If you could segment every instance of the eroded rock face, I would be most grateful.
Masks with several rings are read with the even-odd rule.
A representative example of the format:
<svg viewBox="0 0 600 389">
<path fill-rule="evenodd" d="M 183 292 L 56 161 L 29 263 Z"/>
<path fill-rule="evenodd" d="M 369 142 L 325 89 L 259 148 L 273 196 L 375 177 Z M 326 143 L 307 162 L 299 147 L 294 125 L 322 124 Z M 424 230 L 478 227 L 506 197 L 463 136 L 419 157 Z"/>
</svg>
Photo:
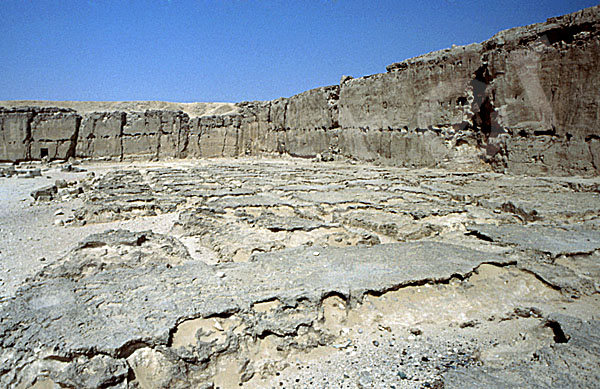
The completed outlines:
<svg viewBox="0 0 600 389">
<path fill-rule="evenodd" d="M 0 160 L 7 161 L 39 160 L 45 157 L 52 159 L 67 159 L 75 154 L 76 140 L 81 120 L 81 116 L 71 109 L 59 108 L 19 107 L 7 109 L 0 108 L 0 141 L 2 153 Z"/>
<path fill-rule="evenodd" d="M 98 158 L 142 158 L 229 157 L 249 155 L 285 155 L 326 160 L 345 158 L 404 166 L 437 166 L 453 162 L 473 164 L 483 160 L 500 172 L 547 174 L 598 174 L 600 157 L 598 102 L 600 40 L 599 35 L 600 7 L 592 7 L 572 14 L 550 19 L 544 23 L 503 31 L 485 42 L 443 50 L 390 65 L 385 73 L 358 78 L 345 77 L 339 85 L 316 88 L 291 97 L 261 102 L 244 102 L 218 109 L 193 109 L 165 103 L 163 109 L 142 109 L 148 105 L 96 103 L 97 112 L 90 111 L 89 103 L 62 103 L 66 108 L 36 108 L 24 108 L 22 102 L 3 102 L 0 114 L 1 160 L 9 161 L 76 156 Z M 128 110 L 102 111 L 109 106 Z"/>
<path fill-rule="evenodd" d="M 76 155 L 80 157 L 90 157 L 94 158 L 107 157 L 112 157 L 121 158 L 123 155 L 123 146 L 122 141 L 124 124 L 126 119 L 126 114 L 123 112 L 101 112 L 87 115 L 83 118 L 77 139 Z"/>
</svg>

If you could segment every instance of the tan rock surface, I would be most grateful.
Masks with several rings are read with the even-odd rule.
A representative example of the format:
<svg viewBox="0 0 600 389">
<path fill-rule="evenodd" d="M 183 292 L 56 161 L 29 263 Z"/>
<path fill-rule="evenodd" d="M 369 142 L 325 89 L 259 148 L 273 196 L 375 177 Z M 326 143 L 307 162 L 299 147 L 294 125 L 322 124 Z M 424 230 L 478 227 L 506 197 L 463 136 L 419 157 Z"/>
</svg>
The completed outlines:
<svg viewBox="0 0 600 389">
<path fill-rule="evenodd" d="M 451 161 L 476 164 L 483 159 L 496 171 L 538 174 L 598 174 L 600 168 L 599 107 L 600 7 L 593 7 L 572 14 L 550 19 L 544 23 L 502 31 L 483 43 L 451 48 L 390 65 L 387 72 L 358 78 L 344 77 L 340 85 L 316 88 L 291 97 L 261 102 L 219 103 L 0 101 L 0 161 L 38 160 L 45 155 L 54 160 L 71 157 L 156 159 L 195 157 L 231 157 L 249 155 L 286 155 L 327 160 L 345 158 L 404 166 L 439 166 Z"/>
</svg>

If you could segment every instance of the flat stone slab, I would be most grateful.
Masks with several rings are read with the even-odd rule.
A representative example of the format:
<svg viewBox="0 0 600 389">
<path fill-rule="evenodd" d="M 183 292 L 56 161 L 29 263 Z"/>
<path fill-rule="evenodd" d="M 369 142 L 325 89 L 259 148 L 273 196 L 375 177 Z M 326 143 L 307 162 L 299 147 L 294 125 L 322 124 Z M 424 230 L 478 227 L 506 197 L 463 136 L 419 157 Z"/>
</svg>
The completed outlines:
<svg viewBox="0 0 600 389">
<path fill-rule="evenodd" d="M 508 264 L 510 259 L 453 245 L 433 242 L 383 244 L 370 247 L 331 248 L 305 247 L 255 255 L 255 262 L 227 264 L 211 267 L 196 263 L 186 263 L 177 266 L 161 265 L 113 268 L 97 271 L 82 278 L 56 277 L 32 283 L 19 289 L 15 298 L 4 302 L 0 307 L 1 359 L 5 369 L 16 371 L 40 358 L 72 358 L 77 355 L 109 355 L 113 358 L 124 358 L 130 354 L 132 344 L 151 346 L 168 345 L 173 328 L 186 319 L 234 313 L 252 313 L 252 305 L 262 301 L 279 300 L 284 306 L 295 306 L 301 299 L 317 307 L 323 299 L 332 294 L 344 296 L 350 303 L 358 301 L 369 291 L 382 292 L 415 283 L 447 280 L 455 276 L 466 276 L 483 263 Z M 262 322 L 255 316 L 252 330 L 257 333 L 284 331 L 289 318 Z M 0 378 L 0 384 L 9 384 L 6 374 Z M 307 318 L 295 318 L 306 325 Z M 289 331 L 300 324 L 292 322 Z"/>
<path fill-rule="evenodd" d="M 251 207 L 268 207 L 284 205 L 285 206 L 291 206 L 294 204 L 287 200 L 268 194 L 259 194 L 257 195 L 231 197 L 223 197 L 208 201 L 206 206 L 216 209 Z"/>
<path fill-rule="evenodd" d="M 307 219 L 295 216 L 278 216 L 272 213 L 264 212 L 256 218 L 257 224 L 274 232 L 281 231 L 311 231 L 320 228 L 326 228 L 339 226 L 337 223 L 328 223 L 318 220 Z"/>
<path fill-rule="evenodd" d="M 501 224 L 503 225 L 482 224 L 467 227 L 468 230 L 480 236 L 495 242 L 514 245 L 524 250 L 533 250 L 549 254 L 555 257 L 561 255 L 586 254 L 600 249 L 600 231 L 573 227 L 566 227 L 562 228 L 533 225 Z"/>
<path fill-rule="evenodd" d="M 536 190 L 528 188 L 519 188 L 514 188 L 516 193 L 507 195 L 503 194 L 501 197 L 493 196 L 488 200 L 484 200 L 480 202 L 483 207 L 494 209 L 507 209 L 512 208 L 512 212 L 528 217 L 535 217 L 531 220 L 544 219 L 566 218 L 566 219 L 597 215 L 600 211 L 600 194 L 593 192 L 551 192 L 546 188 Z"/>
</svg>

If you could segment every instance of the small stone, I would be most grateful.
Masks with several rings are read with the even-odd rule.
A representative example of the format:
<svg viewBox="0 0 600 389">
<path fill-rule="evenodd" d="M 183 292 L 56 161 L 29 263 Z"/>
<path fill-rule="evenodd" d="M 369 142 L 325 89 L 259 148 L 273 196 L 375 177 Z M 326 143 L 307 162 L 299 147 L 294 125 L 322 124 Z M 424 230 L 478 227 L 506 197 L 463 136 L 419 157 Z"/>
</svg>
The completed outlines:
<svg viewBox="0 0 600 389">
<path fill-rule="evenodd" d="M 317 251 L 314 251 L 313 254 L 314 256 L 318 256 L 321 254 Z"/>
<path fill-rule="evenodd" d="M 406 374 L 402 371 L 398 371 L 397 376 L 401 379 L 406 379 L 408 378 Z"/>
<path fill-rule="evenodd" d="M 61 209 L 57 209 L 59 210 L 55 211 L 54 216 L 64 215 L 64 211 Z"/>
<path fill-rule="evenodd" d="M 57 187 L 53 185 L 49 186 L 47 186 L 37 189 L 32 192 L 31 191 L 31 196 L 36 200 L 52 200 L 57 193 Z"/>
<path fill-rule="evenodd" d="M 219 273 L 218 271 L 215 275 L 219 278 L 223 278 L 225 277 L 225 273 L 221 271 Z"/>
<path fill-rule="evenodd" d="M 474 327 L 479 323 L 475 322 L 477 321 L 471 320 L 469 321 L 468 321 L 460 323 L 459 327 L 461 328 Z"/>
<path fill-rule="evenodd" d="M 379 342 L 376 340 L 375 340 L 372 342 L 375 347 L 378 347 L 379 346 Z"/>
<path fill-rule="evenodd" d="M 57 179 L 55 182 L 55 186 L 60 189 L 62 188 L 66 188 L 68 185 L 66 180 L 62 179 Z"/>
<path fill-rule="evenodd" d="M 387 326 L 385 326 L 380 324 L 379 323 L 378 328 L 380 331 L 384 331 L 391 332 L 391 327 Z"/>
<path fill-rule="evenodd" d="M 339 349 L 344 349 L 352 345 L 352 343 L 350 339 L 349 339 L 345 342 L 340 344 L 336 344 L 331 347 L 333 347 Z"/>
<path fill-rule="evenodd" d="M 373 380 L 370 372 L 365 370 L 359 373 L 358 382 L 358 387 L 361 388 L 372 388 L 373 386 Z"/>
</svg>

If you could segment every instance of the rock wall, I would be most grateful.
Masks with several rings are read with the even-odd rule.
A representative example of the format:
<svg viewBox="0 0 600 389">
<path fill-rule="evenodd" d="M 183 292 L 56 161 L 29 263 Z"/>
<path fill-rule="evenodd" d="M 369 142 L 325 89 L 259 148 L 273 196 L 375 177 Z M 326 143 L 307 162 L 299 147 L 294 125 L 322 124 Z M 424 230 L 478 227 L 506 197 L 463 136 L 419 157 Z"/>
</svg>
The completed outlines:
<svg viewBox="0 0 600 389">
<path fill-rule="evenodd" d="M 80 157 L 103 158 L 193 158 L 283 154 L 299 157 L 330 159 L 339 157 L 409 166 L 431 166 L 454 161 L 485 161 L 498 171 L 540 174 L 600 174 L 600 7 L 593 7 L 572 14 L 550 19 L 545 23 L 503 31 L 484 43 L 451 48 L 390 65 L 385 73 L 358 78 L 344 77 L 339 85 L 318 88 L 290 97 L 269 101 L 195 107 L 165 103 L 158 109 L 149 109 L 148 102 L 129 107 L 124 103 L 97 103 L 98 112 L 94 112 L 92 103 L 58 103 L 56 108 L 46 101 L 27 108 L 27 102 L 2 102 L 0 112 L 0 161 L 18 161 L 31 159 Z M 107 107 L 122 108 L 108 112 Z"/>
<path fill-rule="evenodd" d="M 72 110 L 60 108 L 13 108 L 7 109 L 0 107 L 0 160 L 17 161 L 35 159 L 40 159 L 46 156 L 52 159 L 73 157 L 82 117 Z"/>
</svg>

